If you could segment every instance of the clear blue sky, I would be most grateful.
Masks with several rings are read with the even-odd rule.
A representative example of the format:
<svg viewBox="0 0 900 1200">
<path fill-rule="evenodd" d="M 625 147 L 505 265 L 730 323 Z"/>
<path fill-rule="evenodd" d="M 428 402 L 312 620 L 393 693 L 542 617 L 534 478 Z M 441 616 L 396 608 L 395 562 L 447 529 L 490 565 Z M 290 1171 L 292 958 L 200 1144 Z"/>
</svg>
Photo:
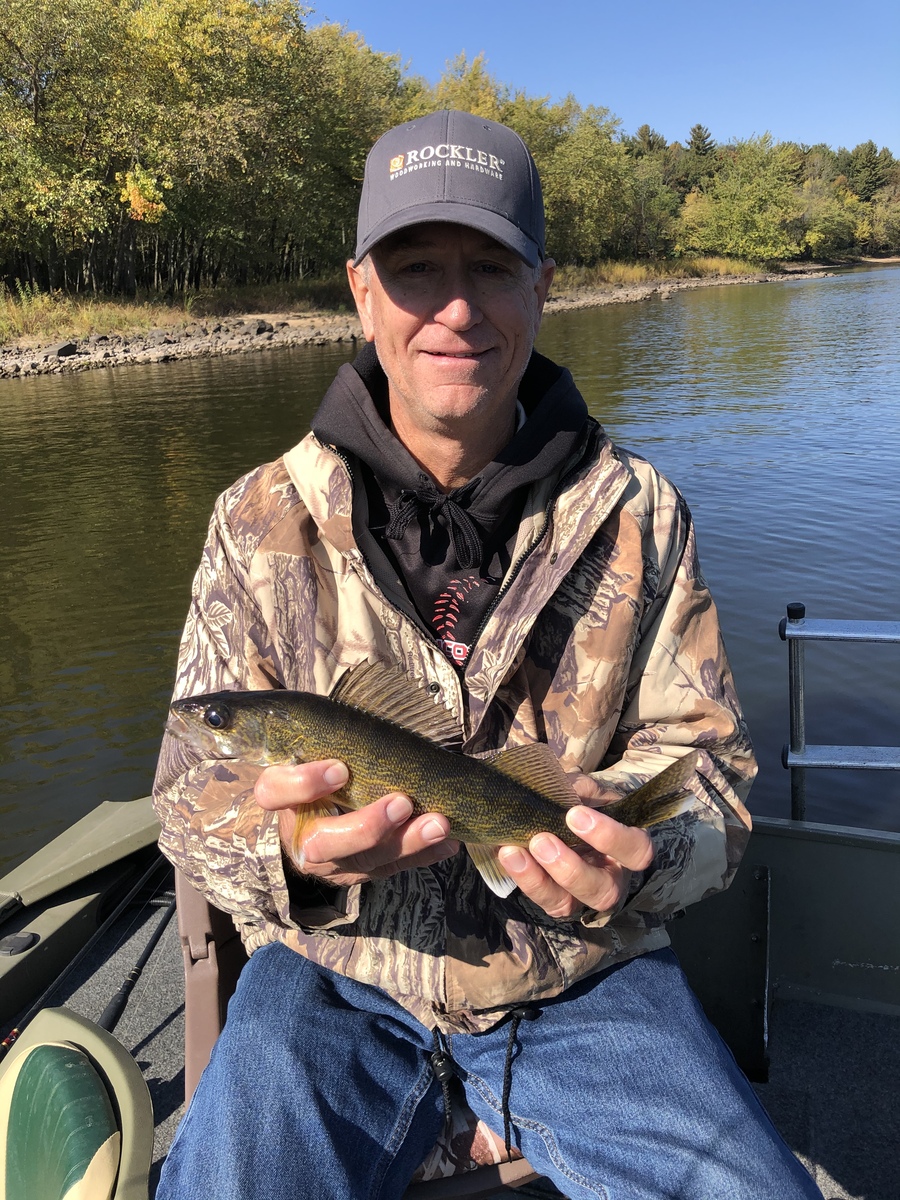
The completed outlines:
<svg viewBox="0 0 900 1200">
<path fill-rule="evenodd" d="M 670 140 L 685 140 L 691 124 L 704 123 L 719 143 L 769 131 L 777 139 L 851 147 L 870 138 L 900 157 L 900 0 L 656 0 L 611 3 L 606 0 L 460 0 L 436 4 L 422 0 L 314 0 L 310 23 L 332 20 L 360 32 L 374 49 L 399 54 L 411 71 L 435 82 L 448 60 L 464 49 L 471 57 L 483 50 L 491 73 L 504 83 L 556 99 L 571 91 L 580 103 L 608 107 L 630 133 L 646 121 Z"/>
</svg>

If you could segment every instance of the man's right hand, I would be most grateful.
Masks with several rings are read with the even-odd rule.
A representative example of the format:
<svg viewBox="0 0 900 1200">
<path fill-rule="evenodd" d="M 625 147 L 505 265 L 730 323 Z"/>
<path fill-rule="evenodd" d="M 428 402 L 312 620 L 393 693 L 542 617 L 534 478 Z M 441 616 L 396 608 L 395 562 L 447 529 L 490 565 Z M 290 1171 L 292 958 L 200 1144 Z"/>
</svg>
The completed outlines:
<svg viewBox="0 0 900 1200">
<path fill-rule="evenodd" d="M 386 878 L 402 870 L 431 864 L 456 854 L 459 843 L 448 839 L 449 823 L 443 815 L 432 813 L 412 818 L 413 805 L 403 793 L 391 793 L 357 811 L 315 819 L 301 838 L 296 855 L 292 849 L 297 810 L 303 805 L 327 798 L 346 783 L 349 775 L 345 764 L 334 759 L 301 764 L 270 766 L 263 771 L 255 784 L 255 799 L 262 808 L 278 812 L 281 839 L 286 855 L 302 874 L 317 877 L 334 887 L 344 887 L 378 878 Z"/>
</svg>

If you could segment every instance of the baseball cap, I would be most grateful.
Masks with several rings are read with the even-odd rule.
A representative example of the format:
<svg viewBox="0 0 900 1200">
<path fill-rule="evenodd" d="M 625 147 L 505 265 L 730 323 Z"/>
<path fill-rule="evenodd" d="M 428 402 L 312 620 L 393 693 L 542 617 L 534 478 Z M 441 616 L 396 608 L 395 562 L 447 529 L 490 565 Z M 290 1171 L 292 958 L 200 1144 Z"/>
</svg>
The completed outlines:
<svg viewBox="0 0 900 1200">
<path fill-rule="evenodd" d="M 504 125 L 460 111 L 446 110 L 418 118 L 389 130 L 374 145 L 367 158 L 359 214 L 354 264 L 358 263 L 382 237 L 421 222 L 451 222 L 479 230 L 513 251 L 533 268 L 545 254 L 544 210 L 540 182 L 535 162 L 519 135 Z"/>
</svg>

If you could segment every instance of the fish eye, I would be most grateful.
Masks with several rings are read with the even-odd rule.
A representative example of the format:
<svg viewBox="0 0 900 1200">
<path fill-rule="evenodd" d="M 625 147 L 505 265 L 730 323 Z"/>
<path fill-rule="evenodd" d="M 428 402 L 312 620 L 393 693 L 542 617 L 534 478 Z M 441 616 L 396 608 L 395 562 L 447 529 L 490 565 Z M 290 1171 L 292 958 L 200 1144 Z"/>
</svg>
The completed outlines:
<svg viewBox="0 0 900 1200">
<path fill-rule="evenodd" d="M 231 713 L 227 706 L 223 704 L 213 704 L 208 707 L 204 714 L 204 719 L 207 725 L 216 730 L 227 728 L 231 720 Z"/>
</svg>

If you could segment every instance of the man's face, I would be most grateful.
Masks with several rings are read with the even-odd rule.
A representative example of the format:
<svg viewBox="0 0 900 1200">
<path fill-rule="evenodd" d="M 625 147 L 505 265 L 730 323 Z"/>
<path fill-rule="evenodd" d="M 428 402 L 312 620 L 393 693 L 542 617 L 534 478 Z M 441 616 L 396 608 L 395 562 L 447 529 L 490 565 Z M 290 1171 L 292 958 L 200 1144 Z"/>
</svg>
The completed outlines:
<svg viewBox="0 0 900 1200">
<path fill-rule="evenodd" d="M 347 266 L 350 282 L 367 340 L 375 342 L 380 362 L 389 380 L 392 416 L 428 431 L 446 430 L 469 418 L 511 419 L 518 385 L 529 359 L 554 269 L 553 260 L 546 260 L 536 272 L 491 237 L 461 225 L 427 222 L 383 239 L 360 267 Z"/>
</svg>

